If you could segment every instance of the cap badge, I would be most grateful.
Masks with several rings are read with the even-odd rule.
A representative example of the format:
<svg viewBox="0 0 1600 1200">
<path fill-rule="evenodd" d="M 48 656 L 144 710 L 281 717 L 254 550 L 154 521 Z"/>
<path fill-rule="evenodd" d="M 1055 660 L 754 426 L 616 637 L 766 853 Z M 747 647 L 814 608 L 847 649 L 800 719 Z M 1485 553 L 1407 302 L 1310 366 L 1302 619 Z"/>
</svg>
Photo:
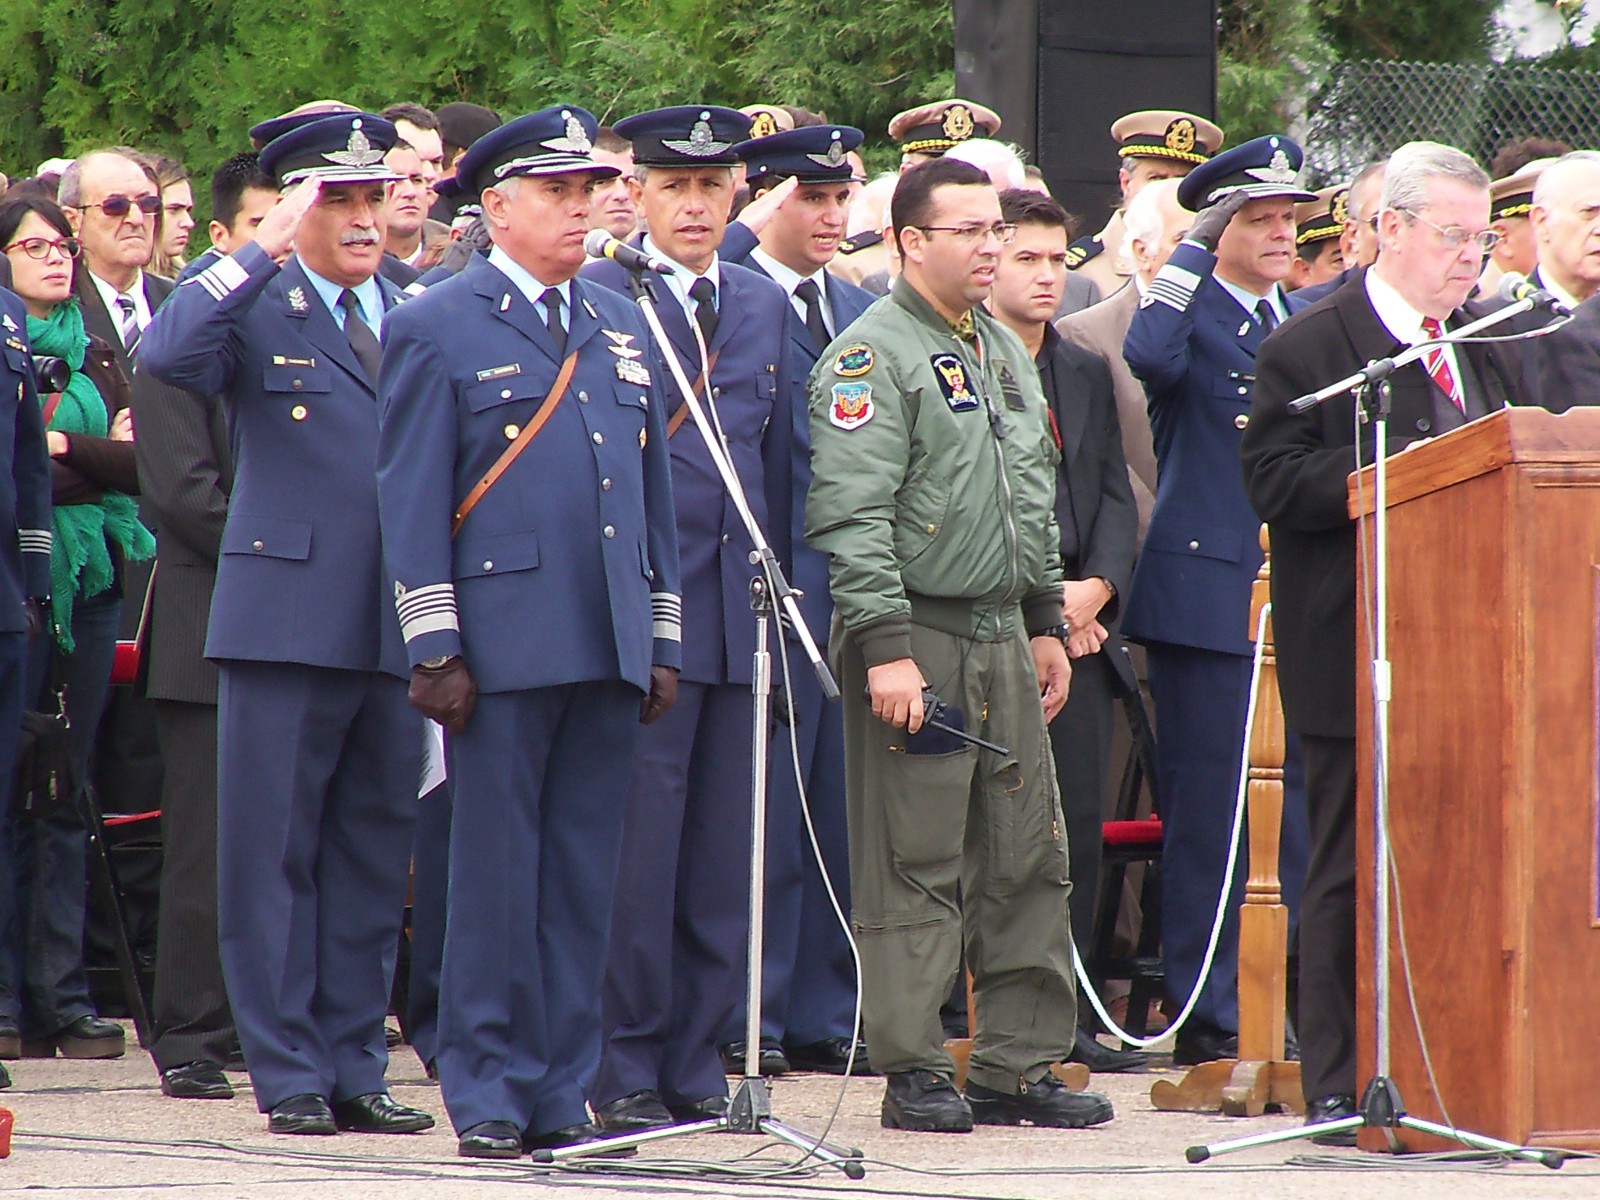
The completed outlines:
<svg viewBox="0 0 1600 1200">
<path fill-rule="evenodd" d="M 724 154 L 733 143 L 717 141 L 709 121 L 703 117 L 694 124 L 687 139 L 663 139 L 662 144 L 678 153 L 694 157 L 712 157 Z"/>
<path fill-rule="evenodd" d="M 776 119 L 770 112 L 762 110 L 753 115 L 750 136 L 753 139 L 770 136 L 778 131 Z"/>
<path fill-rule="evenodd" d="M 1178 118 L 1169 124 L 1165 133 L 1164 146 L 1169 151 L 1185 154 L 1192 153 L 1196 144 L 1196 128 L 1193 122 L 1187 118 Z"/>
<path fill-rule="evenodd" d="M 1284 150 L 1280 148 L 1275 150 L 1267 166 L 1245 169 L 1244 173 L 1256 180 L 1264 183 L 1282 185 L 1293 184 L 1296 180 L 1296 172 Z"/>
<path fill-rule="evenodd" d="M 1332 220 L 1342 226 L 1348 219 L 1348 209 L 1347 204 L 1348 190 L 1341 190 L 1333 195 L 1330 213 Z"/>
<path fill-rule="evenodd" d="M 976 127 L 971 110 L 964 104 L 954 104 L 945 112 L 942 122 L 942 131 L 947 138 L 957 141 L 965 140 L 972 137 Z"/>
<path fill-rule="evenodd" d="M 548 149 L 582 155 L 588 155 L 592 149 L 592 144 L 581 122 L 569 112 L 563 112 L 565 122 L 563 136 L 546 140 L 539 143 Z"/>
<path fill-rule="evenodd" d="M 843 149 L 837 133 L 836 133 L 826 152 L 821 154 L 808 153 L 806 157 L 811 161 L 825 167 L 836 168 L 844 164 L 846 160 L 846 153 Z"/>
<path fill-rule="evenodd" d="M 375 148 L 361 129 L 359 120 L 354 122 L 344 150 L 325 153 L 322 157 L 329 162 L 348 167 L 363 168 L 371 166 L 382 161 L 385 152 Z"/>
</svg>

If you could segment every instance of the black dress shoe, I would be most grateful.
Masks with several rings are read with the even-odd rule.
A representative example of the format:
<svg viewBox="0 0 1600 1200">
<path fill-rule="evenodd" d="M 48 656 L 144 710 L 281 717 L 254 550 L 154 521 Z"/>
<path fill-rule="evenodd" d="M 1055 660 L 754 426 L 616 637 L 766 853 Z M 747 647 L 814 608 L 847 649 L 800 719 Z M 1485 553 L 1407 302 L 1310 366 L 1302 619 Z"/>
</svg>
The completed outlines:
<svg viewBox="0 0 1600 1200">
<path fill-rule="evenodd" d="M 972 1108 L 947 1076 L 928 1070 L 889 1073 L 881 1111 L 881 1123 L 884 1128 L 923 1132 L 965 1133 L 972 1131 L 974 1120 Z"/>
<path fill-rule="evenodd" d="M 715 1095 L 695 1102 L 665 1105 L 673 1121 L 679 1123 L 693 1123 L 724 1117 L 729 1109 L 729 1098 L 725 1095 Z"/>
<path fill-rule="evenodd" d="M 458 1155 L 462 1157 L 496 1159 L 519 1159 L 523 1153 L 521 1132 L 514 1123 L 507 1121 L 488 1121 L 469 1127 L 458 1136 Z"/>
<path fill-rule="evenodd" d="M 1211 1025 L 1192 1022 L 1179 1031 L 1173 1052 L 1173 1066 L 1192 1066 L 1216 1060 L 1233 1059 L 1237 1057 L 1237 1036 Z"/>
<path fill-rule="evenodd" d="M 1090 1033 L 1080 1027 L 1076 1033 L 1074 1045 L 1066 1060 L 1086 1066 L 1093 1072 L 1102 1073 L 1130 1072 L 1142 1070 L 1148 1065 L 1148 1056 L 1142 1052 L 1107 1048 Z"/>
<path fill-rule="evenodd" d="M 783 1052 L 793 1070 L 844 1075 L 849 1064 L 853 1075 L 868 1076 L 876 1074 L 872 1069 L 864 1042 L 856 1041 L 854 1063 L 850 1064 L 851 1039 L 844 1037 L 835 1037 L 801 1045 L 783 1046 Z"/>
<path fill-rule="evenodd" d="M 213 1099 L 230 1100 L 234 1098 L 235 1092 L 219 1065 L 206 1061 L 194 1061 L 170 1068 L 162 1072 L 160 1087 L 163 1094 L 171 1098 L 186 1099 Z"/>
<path fill-rule="evenodd" d="M 432 1128 L 436 1122 L 430 1114 L 398 1103 L 386 1092 L 374 1092 L 334 1103 L 330 1108 L 339 1130 L 366 1133 L 401 1134 L 421 1132 Z"/>
<path fill-rule="evenodd" d="M 293 1135 L 333 1135 L 339 1132 L 332 1112 L 325 1098 L 314 1094 L 298 1094 L 288 1098 L 272 1108 L 269 1114 L 268 1128 L 271 1133 Z"/>
<path fill-rule="evenodd" d="M 20 1059 L 22 1055 L 20 1033 L 16 1025 L 0 1025 L 0 1060 L 13 1060 Z"/>
<path fill-rule="evenodd" d="M 426 1077 L 431 1081 L 437 1082 L 439 1077 L 437 1059 L 430 1056 L 423 1064 Z"/>
<path fill-rule="evenodd" d="M 120 1057 L 125 1053 L 125 1034 L 121 1025 L 87 1013 L 46 1038 L 23 1038 L 21 1046 L 22 1058 L 52 1058 L 59 1051 L 62 1056 L 71 1059 L 100 1059 Z"/>
<path fill-rule="evenodd" d="M 1305 1125 L 1310 1126 L 1335 1121 L 1359 1115 L 1355 1097 L 1348 1095 L 1335 1094 L 1317 1098 L 1307 1103 Z M 1357 1143 L 1355 1127 L 1313 1136 L 1311 1140 L 1316 1144 L 1328 1146 L 1354 1147 Z"/>
<path fill-rule="evenodd" d="M 1026 1123 L 1039 1127 L 1062 1128 L 1084 1128 L 1109 1121 L 1114 1115 L 1110 1099 L 1098 1093 L 1073 1091 L 1048 1071 L 1039 1082 L 1020 1081 L 1018 1093 L 1008 1094 L 969 1081 L 965 1090 L 974 1123 L 985 1125 L 1018 1125 Z"/>
<path fill-rule="evenodd" d="M 763 1076 L 780 1075 L 791 1071 L 791 1065 L 777 1039 L 764 1037 L 760 1040 L 758 1056 L 758 1071 Z M 728 1075 L 743 1076 L 746 1064 L 746 1041 L 740 1040 L 719 1045 L 719 1052 Z"/>
<path fill-rule="evenodd" d="M 520 1145 L 524 1151 L 532 1153 L 538 1158 L 538 1152 L 605 1141 L 617 1135 L 609 1135 L 597 1125 L 586 1122 L 539 1134 L 523 1134 Z M 623 1158 L 636 1156 L 637 1150 L 631 1146 L 622 1146 L 610 1151 L 599 1152 L 585 1157 Z"/>
<path fill-rule="evenodd" d="M 594 1108 L 596 1123 L 604 1130 L 611 1133 L 628 1133 L 670 1126 L 673 1122 L 673 1117 L 664 1104 L 659 1094 L 646 1088 Z"/>
</svg>

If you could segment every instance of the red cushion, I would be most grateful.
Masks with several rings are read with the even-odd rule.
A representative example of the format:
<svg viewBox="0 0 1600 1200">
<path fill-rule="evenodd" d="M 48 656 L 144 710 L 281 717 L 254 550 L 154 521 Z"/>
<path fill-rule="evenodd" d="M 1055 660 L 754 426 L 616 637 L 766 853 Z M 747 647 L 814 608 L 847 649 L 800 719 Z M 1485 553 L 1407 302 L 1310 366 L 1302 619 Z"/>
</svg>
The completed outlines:
<svg viewBox="0 0 1600 1200">
<path fill-rule="evenodd" d="M 1163 836 L 1163 825 L 1159 818 L 1153 815 L 1147 819 L 1132 821 L 1109 821 L 1103 823 L 1103 841 L 1106 845 L 1119 846 L 1160 844 Z"/>
<path fill-rule="evenodd" d="M 133 683 L 137 676 L 140 658 L 138 644 L 133 641 L 120 641 L 116 643 L 110 681 L 113 686 L 127 685 Z"/>
<path fill-rule="evenodd" d="M 104 825 L 108 827 L 116 827 L 159 818 L 162 811 L 158 809 L 139 813 L 106 815 L 103 819 Z"/>
</svg>

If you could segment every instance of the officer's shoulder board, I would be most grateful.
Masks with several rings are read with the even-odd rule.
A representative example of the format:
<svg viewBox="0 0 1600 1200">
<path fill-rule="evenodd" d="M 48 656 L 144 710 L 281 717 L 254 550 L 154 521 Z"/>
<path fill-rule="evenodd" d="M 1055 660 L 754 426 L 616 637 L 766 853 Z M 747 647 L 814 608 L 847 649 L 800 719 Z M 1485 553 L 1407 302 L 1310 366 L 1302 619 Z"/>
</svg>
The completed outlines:
<svg viewBox="0 0 1600 1200">
<path fill-rule="evenodd" d="M 880 232 L 867 231 L 842 240 L 838 247 L 838 253 L 848 255 L 882 243 L 884 239 Z"/>
<path fill-rule="evenodd" d="M 1077 240 L 1068 247 L 1066 258 L 1066 264 L 1069 270 L 1078 268 L 1097 257 L 1105 251 L 1105 246 L 1096 235 L 1088 235 Z"/>
</svg>

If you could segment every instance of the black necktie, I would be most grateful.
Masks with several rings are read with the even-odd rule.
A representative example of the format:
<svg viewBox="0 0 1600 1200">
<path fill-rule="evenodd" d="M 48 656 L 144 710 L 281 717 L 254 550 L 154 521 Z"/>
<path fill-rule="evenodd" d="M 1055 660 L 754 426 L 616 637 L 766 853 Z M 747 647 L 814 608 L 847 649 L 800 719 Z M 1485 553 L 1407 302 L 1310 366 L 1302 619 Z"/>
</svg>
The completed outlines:
<svg viewBox="0 0 1600 1200">
<path fill-rule="evenodd" d="M 346 313 L 345 332 L 352 349 L 371 383 L 376 386 L 381 358 L 381 344 L 363 318 L 359 302 L 354 292 L 347 288 L 340 294 L 339 303 Z"/>
<path fill-rule="evenodd" d="M 713 338 L 718 320 L 715 305 L 715 286 L 706 276 L 699 276 L 689 288 L 689 295 L 695 302 L 694 316 L 705 342 L 709 345 Z"/>
<path fill-rule="evenodd" d="M 559 356 L 565 353 L 566 333 L 561 319 L 562 295 L 557 288 L 548 288 L 541 294 L 540 301 L 545 308 L 547 329 Z"/>
<path fill-rule="evenodd" d="M 1268 299 L 1261 299 L 1256 307 L 1256 314 L 1259 322 L 1264 332 L 1271 332 L 1278 323 L 1276 312 Z"/>
<path fill-rule="evenodd" d="M 804 317 L 806 327 L 818 352 L 825 348 L 831 341 L 823 315 L 820 291 L 815 280 L 809 278 L 804 280 L 795 288 L 794 295 L 802 301 L 805 310 Z"/>
</svg>

